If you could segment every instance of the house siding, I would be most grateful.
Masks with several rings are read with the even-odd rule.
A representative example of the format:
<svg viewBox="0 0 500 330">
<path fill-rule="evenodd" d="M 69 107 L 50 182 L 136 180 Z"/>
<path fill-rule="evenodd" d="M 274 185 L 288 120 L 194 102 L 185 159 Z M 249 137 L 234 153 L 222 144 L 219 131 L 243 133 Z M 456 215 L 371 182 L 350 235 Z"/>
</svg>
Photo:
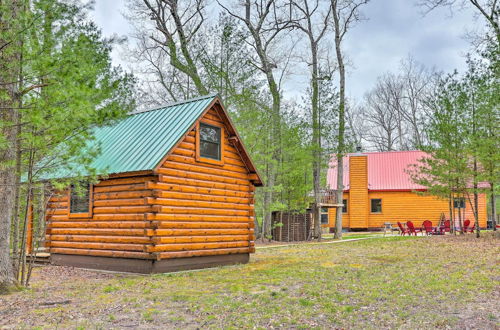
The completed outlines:
<svg viewBox="0 0 500 330">
<path fill-rule="evenodd" d="M 382 228 L 387 221 L 395 225 L 398 221 L 404 223 L 409 220 L 413 221 L 416 226 L 420 227 L 425 220 L 430 220 L 434 227 L 438 225 L 442 213 L 449 219 L 449 211 L 448 200 L 444 200 L 430 195 L 423 195 L 415 192 L 407 191 L 400 191 L 396 192 L 386 191 L 368 191 L 368 199 L 377 198 L 382 199 L 382 212 L 378 214 L 369 213 L 370 203 L 366 205 L 368 228 Z M 479 194 L 479 223 L 482 228 L 486 227 L 487 223 L 486 207 L 487 199 L 485 194 Z M 344 192 L 344 199 L 348 199 L 349 206 L 348 213 L 343 215 L 343 228 L 354 228 L 349 226 L 349 219 L 351 210 L 360 206 L 349 200 L 350 192 Z M 474 223 L 474 217 L 469 202 L 466 203 L 465 218 L 462 220 L 468 219 Z M 336 213 L 335 209 L 330 209 L 330 218 L 334 219 Z"/>
<path fill-rule="evenodd" d="M 368 210 L 369 206 L 368 191 L 367 158 L 368 157 L 362 155 L 363 156 L 351 156 L 349 160 L 350 176 L 350 188 L 349 192 L 350 202 L 349 228 L 369 228 L 368 219 Z"/>
</svg>

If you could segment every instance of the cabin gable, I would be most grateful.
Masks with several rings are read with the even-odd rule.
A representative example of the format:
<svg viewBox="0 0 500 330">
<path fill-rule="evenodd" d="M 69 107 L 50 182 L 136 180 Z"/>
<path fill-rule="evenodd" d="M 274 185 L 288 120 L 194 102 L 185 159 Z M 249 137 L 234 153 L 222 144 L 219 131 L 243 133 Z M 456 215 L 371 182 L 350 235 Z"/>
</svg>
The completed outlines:
<svg viewBox="0 0 500 330">
<path fill-rule="evenodd" d="M 221 114 L 221 109 L 214 105 L 203 114 L 184 137 L 168 155 L 156 170 L 159 176 L 158 184 L 153 184 L 154 198 L 150 200 L 158 208 L 154 216 L 154 246 L 149 249 L 159 259 L 182 257 L 230 254 L 247 254 L 254 251 L 254 178 L 240 152 L 234 144 L 231 134 L 234 130 Z M 221 128 L 220 160 L 214 160 L 200 157 L 200 125 L 203 123 Z"/>
</svg>

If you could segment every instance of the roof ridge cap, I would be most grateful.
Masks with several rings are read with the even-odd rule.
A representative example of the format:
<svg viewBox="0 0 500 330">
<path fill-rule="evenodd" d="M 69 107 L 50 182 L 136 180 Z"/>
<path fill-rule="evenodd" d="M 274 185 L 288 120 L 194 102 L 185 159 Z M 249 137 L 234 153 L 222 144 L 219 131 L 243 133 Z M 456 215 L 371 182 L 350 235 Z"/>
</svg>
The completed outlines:
<svg viewBox="0 0 500 330">
<path fill-rule="evenodd" d="M 189 103 L 206 99 L 218 97 L 218 93 L 213 93 L 205 95 L 204 95 L 189 99 L 168 103 L 158 107 L 141 111 L 135 111 L 127 115 L 130 116 L 136 115 L 140 114 L 153 111 L 160 110 L 171 107 Z"/>
</svg>

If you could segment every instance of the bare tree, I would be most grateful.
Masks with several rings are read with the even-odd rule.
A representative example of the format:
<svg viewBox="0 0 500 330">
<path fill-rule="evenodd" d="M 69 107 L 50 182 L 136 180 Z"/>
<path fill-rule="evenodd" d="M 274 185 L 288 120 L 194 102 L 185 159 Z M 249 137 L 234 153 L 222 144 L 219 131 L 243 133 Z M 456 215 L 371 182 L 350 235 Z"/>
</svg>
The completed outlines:
<svg viewBox="0 0 500 330">
<path fill-rule="evenodd" d="M 333 26 L 335 38 L 335 47 L 337 58 L 339 73 L 339 112 L 338 145 L 336 153 L 337 163 L 337 200 L 341 202 L 343 195 L 343 155 L 345 151 L 345 107 L 346 103 L 345 96 L 345 72 L 344 55 L 342 49 L 342 42 L 349 29 L 353 24 L 361 19 L 359 8 L 370 0 L 331 0 L 331 7 L 333 19 Z M 338 239 L 342 237 L 342 212 L 336 212 L 335 237 Z"/>
<path fill-rule="evenodd" d="M 278 78 L 273 70 L 278 68 L 277 62 L 273 57 L 273 48 L 280 34 L 290 28 L 291 23 L 289 11 L 289 4 L 278 2 L 277 0 L 255 1 L 246 0 L 238 7 L 243 7 L 245 13 L 241 14 L 233 10 L 218 2 L 223 9 L 232 16 L 244 23 L 250 34 L 251 42 L 249 42 L 256 53 L 257 57 L 253 62 L 255 67 L 265 75 L 268 89 L 272 99 L 272 106 L 270 110 L 271 130 L 271 142 L 269 150 L 271 156 L 271 160 L 267 162 L 266 171 L 267 180 L 264 195 L 264 205 L 263 238 L 268 237 L 271 233 L 271 206 L 273 199 L 273 192 L 277 177 L 277 171 L 280 161 L 280 152 L 279 143 L 280 139 L 281 107 L 281 78 Z"/>
<path fill-rule="evenodd" d="M 391 82 L 389 75 L 385 75 L 385 79 L 379 79 L 375 88 L 366 94 L 365 99 L 365 104 L 363 108 L 364 119 L 367 124 L 367 131 L 365 136 L 365 140 L 378 151 L 388 151 L 397 150 L 402 147 L 398 143 L 402 134 L 402 130 L 401 123 L 398 117 L 398 107 L 397 105 L 398 97 L 394 98 L 394 94 L 396 94 L 401 90 L 392 88 L 387 82 Z"/>
<path fill-rule="evenodd" d="M 128 20 L 149 19 L 154 22 L 154 27 L 147 39 L 142 35 L 148 28 L 144 25 L 139 25 L 140 32 L 136 35 L 143 60 L 147 61 L 155 71 L 159 82 L 171 96 L 175 100 L 175 94 L 172 90 L 172 85 L 178 77 L 177 72 L 182 73 L 193 83 L 197 93 L 202 95 L 207 94 L 208 90 L 201 77 L 196 60 L 192 53 L 193 42 L 205 21 L 204 11 L 205 5 L 205 0 L 192 0 L 179 2 L 178 0 L 143 0 L 143 3 L 131 2 L 129 6 L 134 16 Z M 165 68 L 161 66 L 166 58 L 175 70 L 171 70 L 175 75 L 165 75 Z M 177 84 L 177 86 L 187 86 L 184 84 Z"/>
<path fill-rule="evenodd" d="M 461 8 L 468 5 L 475 9 L 476 13 L 484 18 L 487 22 L 489 26 L 495 34 L 497 41 L 497 47 L 500 47 L 500 32 L 499 19 L 500 11 L 497 0 L 419 0 L 418 4 L 426 9 L 426 12 L 429 12 L 439 7 L 447 7 L 451 9 L 456 8 Z"/>
<path fill-rule="evenodd" d="M 312 128 L 313 183 L 315 203 L 313 207 L 314 229 L 315 235 L 318 240 L 321 240 L 320 205 L 321 198 L 320 194 L 321 182 L 322 147 L 321 142 L 320 112 L 319 105 L 319 80 L 322 79 L 319 75 L 319 49 L 320 43 L 325 35 L 328 28 L 331 11 L 331 5 L 323 9 L 319 0 L 298 0 L 292 2 L 294 8 L 297 12 L 298 16 L 292 26 L 304 33 L 307 37 L 309 43 L 310 59 L 308 64 L 311 69 L 311 104 L 312 114 L 311 118 Z"/>
</svg>

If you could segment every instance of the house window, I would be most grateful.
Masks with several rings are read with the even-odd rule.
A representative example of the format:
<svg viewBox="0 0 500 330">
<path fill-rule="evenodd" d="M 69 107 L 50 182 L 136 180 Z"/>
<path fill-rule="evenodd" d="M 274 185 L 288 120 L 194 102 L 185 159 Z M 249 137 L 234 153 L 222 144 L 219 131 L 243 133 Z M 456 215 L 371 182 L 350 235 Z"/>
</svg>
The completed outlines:
<svg viewBox="0 0 500 330">
<path fill-rule="evenodd" d="M 465 198 L 454 198 L 453 205 L 454 203 L 454 208 L 464 209 L 465 207 Z"/>
<path fill-rule="evenodd" d="M 381 213 L 382 211 L 382 203 L 381 199 L 371 199 L 371 213 Z"/>
<path fill-rule="evenodd" d="M 69 210 L 70 214 L 75 214 L 90 213 L 91 204 L 90 201 L 91 191 L 91 187 L 88 183 L 86 184 L 81 184 L 78 188 L 74 185 L 71 185 L 70 192 L 70 201 Z"/>
<path fill-rule="evenodd" d="M 221 160 L 221 128 L 219 127 L 208 125 L 204 123 L 200 123 L 199 130 L 199 153 L 200 157 L 205 158 L 216 160 Z"/>
<path fill-rule="evenodd" d="M 329 223 L 328 208 L 321 208 L 321 224 L 327 224 Z"/>
<path fill-rule="evenodd" d="M 342 207 L 342 213 L 348 213 L 348 206 L 347 202 L 348 203 L 347 199 L 343 199 L 342 202 L 343 206 Z"/>
</svg>

